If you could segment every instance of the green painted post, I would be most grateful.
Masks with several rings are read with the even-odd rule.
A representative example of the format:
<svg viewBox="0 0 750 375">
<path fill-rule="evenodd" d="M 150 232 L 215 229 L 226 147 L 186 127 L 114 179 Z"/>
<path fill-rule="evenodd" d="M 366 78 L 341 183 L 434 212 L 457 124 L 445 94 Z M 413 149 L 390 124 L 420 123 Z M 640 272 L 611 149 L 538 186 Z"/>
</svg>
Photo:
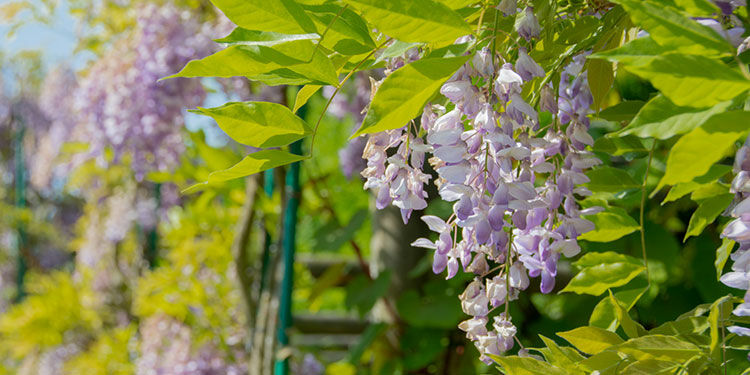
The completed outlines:
<svg viewBox="0 0 750 375">
<path fill-rule="evenodd" d="M 14 141 L 14 158 L 15 202 L 16 207 L 21 208 L 26 207 L 26 178 L 24 158 L 23 140 L 25 132 L 25 125 L 19 117 L 15 123 L 18 127 Z M 22 301 L 25 296 L 24 278 L 27 270 L 27 266 L 24 253 L 25 253 L 27 244 L 27 235 L 24 223 L 20 221 L 17 228 L 18 236 L 16 241 L 17 259 L 18 266 L 16 279 L 17 293 L 14 299 L 16 303 Z"/>
<path fill-rule="evenodd" d="M 149 268 L 153 270 L 157 265 L 158 247 L 158 219 L 159 215 L 158 213 L 161 203 L 161 184 L 157 183 L 154 187 L 154 196 L 156 201 L 155 214 L 155 221 L 154 226 L 147 234 L 147 246 L 145 256 L 149 266 Z"/>
<path fill-rule="evenodd" d="M 283 230 L 283 238 L 282 242 L 284 271 L 281 288 L 280 299 L 278 332 L 277 337 L 278 344 L 283 347 L 289 345 L 288 329 L 292 324 L 292 292 L 294 277 L 294 264 L 296 231 L 297 213 L 301 195 L 299 182 L 300 162 L 295 162 L 290 165 L 287 171 L 285 185 L 287 192 L 287 203 L 284 215 Z M 287 357 L 276 361 L 274 375 L 289 375 L 289 361 Z M 293 154 L 302 154 L 302 139 L 291 144 L 289 150 Z M 302 106 L 298 112 L 300 118 L 305 118 L 306 106 Z"/>
<path fill-rule="evenodd" d="M 263 291 L 267 286 L 268 271 L 270 259 L 270 252 L 271 236 L 267 229 L 265 235 L 264 247 L 261 262 L 261 270 L 260 291 Z M 274 169 L 264 171 L 264 192 L 269 198 L 272 197 L 274 188 Z"/>
</svg>

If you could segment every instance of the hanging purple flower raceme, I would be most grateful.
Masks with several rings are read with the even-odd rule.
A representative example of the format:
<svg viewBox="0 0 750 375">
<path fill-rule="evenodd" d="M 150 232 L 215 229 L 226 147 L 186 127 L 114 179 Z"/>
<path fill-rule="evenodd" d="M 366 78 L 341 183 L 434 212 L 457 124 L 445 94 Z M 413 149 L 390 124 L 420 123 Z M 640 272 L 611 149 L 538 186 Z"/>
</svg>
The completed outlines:
<svg viewBox="0 0 750 375">
<path fill-rule="evenodd" d="M 210 24 L 202 26 L 190 13 L 169 5 L 159 6 L 151 4 L 137 9 L 137 29 L 134 36 L 115 44 L 111 52 L 97 61 L 82 80 L 76 95 L 76 105 L 86 126 L 93 155 L 100 156 L 106 148 L 111 147 L 117 160 L 128 154 L 132 159 L 131 164 L 138 178 L 142 178 L 145 173 L 152 170 L 164 170 L 177 163 L 184 147 L 180 131 L 186 106 L 198 106 L 203 100 L 205 93 L 199 81 L 186 79 L 175 79 L 158 82 L 157 81 L 182 67 L 189 59 L 209 54 L 212 48 Z"/>
<path fill-rule="evenodd" d="M 729 191 L 735 194 L 735 205 L 729 210 L 729 214 L 734 218 L 724 229 L 721 236 L 736 242 L 740 246 L 729 256 L 733 261 L 730 271 L 721 276 L 720 281 L 728 286 L 745 291 L 744 302 L 736 307 L 733 312 L 736 316 L 750 316 L 750 250 L 750 204 L 750 136 L 744 145 L 737 151 L 733 170 L 736 174 Z M 729 327 L 730 331 L 750 337 L 750 330 L 740 327 Z"/>
<path fill-rule="evenodd" d="M 442 200 L 453 202 L 453 213 L 447 220 L 436 216 L 426 215 L 421 218 L 438 237 L 435 241 L 425 238 L 418 239 L 412 245 L 433 250 L 433 272 L 440 273 L 447 270 L 447 278 L 452 278 L 461 270 L 476 276 L 460 297 L 463 312 L 472 317 L 459 325 L 482 353 L 481 359 L 490 364 L 490 355 L 498 355 L 513 347 L 516 329 L 507 313 L 507 303 L 530 286 L 530 278 L 539 278 L 541 292 L 548 293 L 554 288 L 558 261 L 561 256 L 572 257 L 580 251 L 577 241 L 578 235 L 595 228 L 580 215 L 595 213 L 596 209 L 580 210 L 574 195 L 586 196 L 591 193 L 580 185 L 589 181 L 582 172 L 601 162 L 585 149 L 594 142 L 587 133 L 591 99 L 585 75 L 580 72 L 584 56 L 577 56 L 562 74 L 559 103 L 550 98 L 549 88 L 543 89 L 541 106 L 557 115 L 556 120 L 540 129 L 538 112 L 521 97 L 523 84 L 532 79 L 544 76 L 546 72 L 522 49 L 515 64 L 496 65 L 497 58 L 486 48 L 477 52 L 471 61 L 458 70 L 439 90 L 452 103 L 451 110 L 429 104 L 424 111 L 420 125 L 427 131 L 425 140 L 417 137 L 411 126 L 371 135 L 363 155 L 368 160 L 368 168 L 361 174 L 368 179 L 365 185 L 377 195 L 376 206 L 380 209 L 391 203 L 401 208 L 405 221 L 412 210 L 426 207 L 423 185 L 430 179 L 420 171 L 426 154 L 430 152 L 429 162 L 439 177 L 435 182 Z M 506 304 L 506 312 L 498 315 L 494 310 Z M 388 148 L 398 148 L 389 158 Z"/>
</svg>

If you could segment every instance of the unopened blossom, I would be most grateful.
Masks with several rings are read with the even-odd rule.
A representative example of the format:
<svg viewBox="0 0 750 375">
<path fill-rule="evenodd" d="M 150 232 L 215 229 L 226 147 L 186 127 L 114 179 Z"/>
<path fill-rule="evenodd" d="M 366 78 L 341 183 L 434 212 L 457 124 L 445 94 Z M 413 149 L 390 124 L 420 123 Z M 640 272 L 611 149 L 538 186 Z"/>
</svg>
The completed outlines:
<svg viewBox="0 0 750 375">
<path fill-rule="evenodd" d="M 520 17 L 516 22 L 516 30 L 521 37 L 528 41 L 529 41 L 533 38 L 539 38 L 540 32 L 540 26 L 538 21 L 531 7 L 526 7 L 524 11 Z"/>
<path fill-rule="evenodd" d="M 529 56 L 524 48 L 519 48 L 519 55 L 515 65 L 515 69 L 518 73 L 524 80 L 524 81 L 528 81 L 535 77 L 544 77 L 545 73 L 543 69 Z"/>
<path fill-rule="evenodd" d="M 501 0 L 497 8 L 498 9 L 503 12 L 504 15 L 507 16 L 514 14 L 517 12 L 517 0 Z"/>
</svg>

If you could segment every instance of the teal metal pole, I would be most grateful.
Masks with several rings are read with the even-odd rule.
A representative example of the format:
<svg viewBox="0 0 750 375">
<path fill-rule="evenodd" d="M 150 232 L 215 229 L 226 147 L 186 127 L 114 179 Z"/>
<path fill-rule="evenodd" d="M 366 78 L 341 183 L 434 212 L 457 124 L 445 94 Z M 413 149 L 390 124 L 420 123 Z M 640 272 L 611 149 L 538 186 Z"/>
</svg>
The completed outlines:
<svg viewBox="0 0 750 375">
<path fill-rule="evenodd" d="M 280 346 L 286 346 L 290 343 L 287 331 L 292 324 L 292 292 L 294 277 L 294 268 L 295 246 L 297 213 L 300 202 L 300 186 L 299 182 L 300 162 L 295 162 L 290 165 L 287 171 L 285 184 L 288 199 L 284 215 L 282 244 L 283 248 L 283 256 L 284 272 L 281 286 L 278 329 L 277 340 Z M 289 375 L 289 362 L 288 358 L 276 360 L 274 375 Z M 289 150 L 293 154 L 302 154 L 302 139 L 291 144 Z M 304 105 L 298 112 L 300 117 L 304 118 L 306 109 Z"/>
<path fill-rule="evenodd" d="M 270 254 L 271 236 L 267 229 L 265 235 L 264 247 L 261 262 L 261 272 L 260 291 L 263 291 L 267 286 L 268 282 L 267 280 L 269 276 L 268 271 L 270 259 Z M 267 197 L 272 197 L 274 188 L 274 169 L 264 171 L 264 191 Z"/>
<path fill-rule="evenodd" d="M 24 158 L 23 140 L 25 132 L 25 125 L 20 117 L 16 123 L 18 127 L 14 141 L 14 155 L 15 205 L 19 208 L 25 208 L 27 203 L 26 200 L 26 178 Z M 22 301 L 26 294 L 24 284 L 24 280 L 27 269 L 25 254 L 27 243 L 27 235 L 24 223 L 20 221 L 17 228 L 18 236 L 16 241 L 17 259 L 18 268 L 16 277 L 17 293 L 14 300 L 18 302 Z"/>
<path fill-rule="evenodd" d="M 157 266 L 158 250 L 158 221 L 159 215 L 158 211 L 161 204 L 161 184 L 157 183 L 154 187 L 154 197 L 156 201 L 154 227 L 147 232 L 147 247 L 145 255 L 149 268 L 153 270 Z"/>
</svg>

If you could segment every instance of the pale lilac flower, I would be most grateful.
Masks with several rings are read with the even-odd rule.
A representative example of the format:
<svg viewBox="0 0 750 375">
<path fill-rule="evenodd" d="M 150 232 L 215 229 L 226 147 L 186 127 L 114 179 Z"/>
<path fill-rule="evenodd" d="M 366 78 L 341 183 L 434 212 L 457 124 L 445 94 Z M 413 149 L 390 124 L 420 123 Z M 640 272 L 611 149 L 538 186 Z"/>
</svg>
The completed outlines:
<svg viewBox="0 0 750 375">
<path fill-rule="evenodd" d="M 540 32 L 540 26 L 536 17 L 533 12 L 533 8 L 527 6 L 524 11 L 524 12 L 516 22 L 516 30 L 520 36 L 524 38 L 526 41 L 530 41 L 533 38 L 539 38 Z"/>
</svg>

